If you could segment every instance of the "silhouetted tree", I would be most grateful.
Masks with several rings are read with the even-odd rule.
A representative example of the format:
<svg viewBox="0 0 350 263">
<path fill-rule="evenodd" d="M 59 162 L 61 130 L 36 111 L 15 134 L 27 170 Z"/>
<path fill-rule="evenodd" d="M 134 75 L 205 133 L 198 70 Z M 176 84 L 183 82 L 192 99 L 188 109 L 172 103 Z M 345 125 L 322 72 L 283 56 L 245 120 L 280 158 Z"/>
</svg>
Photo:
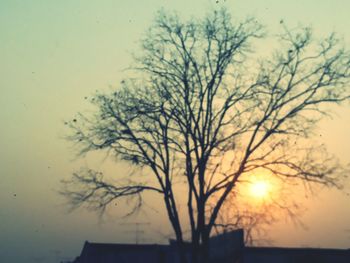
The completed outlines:
<svg viewBox="0 0 350 263">
<path fill-rule="evenodd" d="M 284 30 L 278 39 L 283 46 L 269 58 L 259 62 L 249 57 L 253 50 L 252 41 L 264 37 L 261 26 L 254 18 L 232 24 L 230 16 L 225 10 L 214 12 L 203 19 L 183 22 L 175 16 L 160 11 L 142 44 L 142 55 L 135 58 L 135 77 L 122 82 L 119 88 L 110 94 L 96 94 L 92 100 L 97 107 L 96 115 L 90 116 L 80 115 L 68 124 L 74 132 L 68 137 L 80 146 L 81 154 L 97 150 L 107 150 L 120 159 L 149 171 L 149 182 L 135 175 L 114 183 L 104 180 L 102 174 L 91 170 L 75 173 L 64 191 L 73 206 L 79 206 L 85 203 L 91 208 L 104 210 L 112 201 L 125 197 L 136 197 L 136 208 L 142 203 L 142 192 L 151 191 L 163 198 L 167 213 L 178 244 L 182 262 L 186 262 L 184 251 L 184 218 L 179 215 L 178 203 L 185 198 L 186 213 L 191 231 L 192 257 L 193 262 L 207 262 L 209 258 L 209 237 L 217 221 L 219 213 L 229 195 L 246 178 L 256 170 L 267 170 L 273 176 L 289 179 L 294 178 L 330 186 L 338 186 L 340 168 L 322 147 L 311 146 L 308 140 L 318 120 L 328 113 L 321 106 L 328 104 L 337 104 L 349 98 L 348 84 L 350 75 L 350 55 L 341 47 L 333 34 L 318 43 L 313 42 L 310 29 L 288 30 L 281 21 Z M 187 190 L 187 196 L 179 198 L 175 183 L 182 183 Z"/>
</svg>

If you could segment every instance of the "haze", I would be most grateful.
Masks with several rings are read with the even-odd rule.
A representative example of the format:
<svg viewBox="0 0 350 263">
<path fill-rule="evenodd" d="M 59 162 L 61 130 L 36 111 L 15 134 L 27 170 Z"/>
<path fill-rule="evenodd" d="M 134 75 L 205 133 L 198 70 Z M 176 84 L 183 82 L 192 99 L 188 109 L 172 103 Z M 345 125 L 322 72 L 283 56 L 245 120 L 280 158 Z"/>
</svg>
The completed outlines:
<svg viewBox="0 0 350 263">
<path fill-rule="evenodd" d="M 204 15 L 209 9 L 224 6 L 235 16 L 241 18 L 251 15 L 263 23 L 271 34 L 278 32 L 281 18 L 290 26 L 311 25 L 317 35 L 321 36 L 334 31 L 343 37 L 348 49 L 350 44 L 349 21 L 350 2 L 346 0 L 265 0 L 187 1 L 183 0 L 171 1 L 154 0 L 104 1 L 38 1 L 0 0 L 0 87 L 1 91 L 0 104 L 0 262 L 57 262 L 74 257 L 79 254 L 85 240 L 100 242 L 135 242 L 132 226 L 121 225 L 122 219 L 114 217 L 121 214 L 122 205 L 101 222 L 95 213 L 79 210 L 69 214 L 63 200 L 57 193 L 59 182 L 84 165 L 103 169 L 116 174 L 129 169 L 126 165 L 115 166 L 113 162 L 104 160 L 104 156 L 91 156 L 77 160 L 71 144 L 62 139 L 66 132 L 63 121 L 74 117 L 77 112 L 90 110 L 90 106 L 84 98 L 93 94 L 95 90 L 107 90 L 117 85 L 127 73 L 123 70 L 131 64 L 131 52 L 137 51 L 137 42 L 150 25 L 156 11 L 163 7 L 167 10 L 176 10 L 185 17 Z M 285 222 L 271 226 L 270 235 L 276 246 L 303 246 L 350 248 L 350 179 L 344 191 L 322 189 L 316 197 L 306 198 L 303 192 L 295 193 L 308 210 L 301 219 L 308 228 L 304 229 Z M 322 121 L 315 139 L 326 144 L 330 152 L 334 154 L 344 163 L 350 163 L 350 104 L 334 109 L 335 118 Z M 158 212 L 142 213 L 128 221 L 150 222 L 149 230 L 143 235 L 144 242 L 166 242 L 163 234 L 169 232 L 167 220 L 160 208 Z"/>
</svg>

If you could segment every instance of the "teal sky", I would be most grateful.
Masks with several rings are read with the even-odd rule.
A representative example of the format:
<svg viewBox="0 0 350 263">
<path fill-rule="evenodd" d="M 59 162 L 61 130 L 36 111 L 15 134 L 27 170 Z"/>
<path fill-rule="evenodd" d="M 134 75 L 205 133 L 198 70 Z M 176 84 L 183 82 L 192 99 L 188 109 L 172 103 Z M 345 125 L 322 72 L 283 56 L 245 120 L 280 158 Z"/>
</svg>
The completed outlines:
<svg viewBox="0 0 350 263">
<path fill-rule="evenodd" d="M 281 18 L 289 25 L 311 25 L 317 34 L 322 35 L 334 31 L 344 38 L 345 43 L 350 49 L 349 18 L 350 0 L 218 0 L 186 0 L 137 0 L 121 1 L 64 0 L 60 1 L 20 0 L 0 0 L 0 153 L 0 262 L 56 262 L 61 259 L 78 255 L 85 240 L 104 242 L 134 242 L 133 237 L 111 215 L 101 224 L 95 214 L 82 210 L 68 215 L 62 199 L 56 193 L 61 179 L 68 178 L 71 172 L 86 164 L 92 167 L 112 169 L 112 164 L 94 156 L 76 160 L 72 146 L 62 139 L 66 132 L 63 121 L 72 118 L 76 112 L 90 109 L 84 97 L 93 94 L 95 90 L 106 90 L 117 85 L 125 73 L 124 69 L 132 62 L 130 52 L 137 51 L 137 42 L 151 23 L 156 11 L 162 7 L 168 10 L 176 10 L 183 16 L 203 16 L 209 9 L 224 6 L 236 17 L 256 16 L 271 33 L 277 33 Z M 280 224 L 271 227 L 271 235 L 276 246 L 313 246 L 350 248 L 350 197 L 350 182 L 346 182 L 349 188 L 342 193 L 334 190 L 322 190 L 317 197 L 307 201 L 308 210 L 303 219 L 309 230 L 298 228 L 292 225 Z M 350 103 L 334 110 L 335 118 L 322 121 L 319 130 L 320 140 L 328 146 L 329 151 L 346 163 L 350 163 Z M 167 231 L 166 220 L 152 218 L 151 213 L 146 219 L 153 222 L 153 230 L 159 224 L 166 225 L 161 230 Z M 154 231 L 146 242 L 159 242 L 163 237 Z M 121 171 L 123 167 L 113 167 L 116 172 Z"/>
</svg>

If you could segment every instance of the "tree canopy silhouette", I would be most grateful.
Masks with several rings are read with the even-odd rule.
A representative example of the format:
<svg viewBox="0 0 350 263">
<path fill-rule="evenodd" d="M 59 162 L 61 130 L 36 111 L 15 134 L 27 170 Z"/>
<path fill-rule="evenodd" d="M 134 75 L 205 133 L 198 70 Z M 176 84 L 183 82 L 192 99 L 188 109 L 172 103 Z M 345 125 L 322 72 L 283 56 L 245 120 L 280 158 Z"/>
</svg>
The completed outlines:
<svg viewBox="0 0 350 263">
<path fill-rule="evenodd" d="M 348 52 L 342 48 L 334 34 L 318 42 L 313 41 L 311 30 L 307 28 L 288 30 L 282 20 L 283 33 L 278 37 L 281 47 L 268 58 L 260 60 L 253 57 L 254 43 L 265 37 L 262 26 L 253 18 L 233 23 L 229 14 L 223 10 L 213 12 L 201 20 L 182 21 L 175 15 L 159 12 L 154 23 L 141 43 L 141 55 L 135 57 L 135 76 L 122 82 L 114 92 L 105 94 L 97 93 L 92 100 L 97 109 L 93 117 L 81 114 L 68 124 L 73 132 L 68 138 L 78 144 L 81 154 L 97 150 L 108 150 L 113 156 L 149 171 L 149 181 L 140 180 L 136 174 L 116 184 L 105 180 L 100 172 L 89 170 L 75 173 L 70 181 L 66 181 L 68 187 L 64 192 L 74 207 L 86 204 L 91 208 L 104 210 L 113 200 L 125 197 L 136 197 L 136 207 L 141 204 L 142 193 L 146 191 L 154 192 L 163 198 L 166 210 L 178 244 L 182 262 L 186 262 L 184 251 L 184 224 L 178 208 L 178 192 L 174 184 L 179 182 L 188 193 L 180 198 L 185 200 L 187 218 L 191 232 L 192 262 L 206 262 L 209 258 L 209 236 L 216 224 L 220 211 L 228 197 L 237 186 L 257 170 L 266 170 L 273 176 L 287 179 L 294 178 L 331 186 L 339 186 L 340 166 L 323 148 L 307 143 L 317 123 L 327 112 L 326 104 L 338 104 L 349 98 L 350 57 Z"/>
</svg>

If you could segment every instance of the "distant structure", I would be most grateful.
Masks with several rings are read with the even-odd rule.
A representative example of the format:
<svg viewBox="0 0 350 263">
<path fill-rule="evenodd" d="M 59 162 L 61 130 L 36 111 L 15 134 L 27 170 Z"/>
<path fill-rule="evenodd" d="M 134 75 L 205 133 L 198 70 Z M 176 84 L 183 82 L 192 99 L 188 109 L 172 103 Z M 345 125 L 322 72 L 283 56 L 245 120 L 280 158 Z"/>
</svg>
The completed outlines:
<svg viewBox="0 0 350 263">
<path fill-rule="evenodd" d="M 210 256 L 211 262 L 220 263 L 315 263 L 350 263 L 350 249 L 327 249 L 305 248 L 289 248 L 267 247 L 244 247 L 244 235 L 243 230 L 237 230 L 212 237 L 210 241 L 211 246 L 210 251 Z M 171 240 L 169 245 L 149 244 L 115 244 L 93 243 L 86 241 L 80 255 L 71 263 L 179 263 L 175 242 Z M 190 262 L 190 254 L 188 253 L 188 262 Z"/>
</svg>

